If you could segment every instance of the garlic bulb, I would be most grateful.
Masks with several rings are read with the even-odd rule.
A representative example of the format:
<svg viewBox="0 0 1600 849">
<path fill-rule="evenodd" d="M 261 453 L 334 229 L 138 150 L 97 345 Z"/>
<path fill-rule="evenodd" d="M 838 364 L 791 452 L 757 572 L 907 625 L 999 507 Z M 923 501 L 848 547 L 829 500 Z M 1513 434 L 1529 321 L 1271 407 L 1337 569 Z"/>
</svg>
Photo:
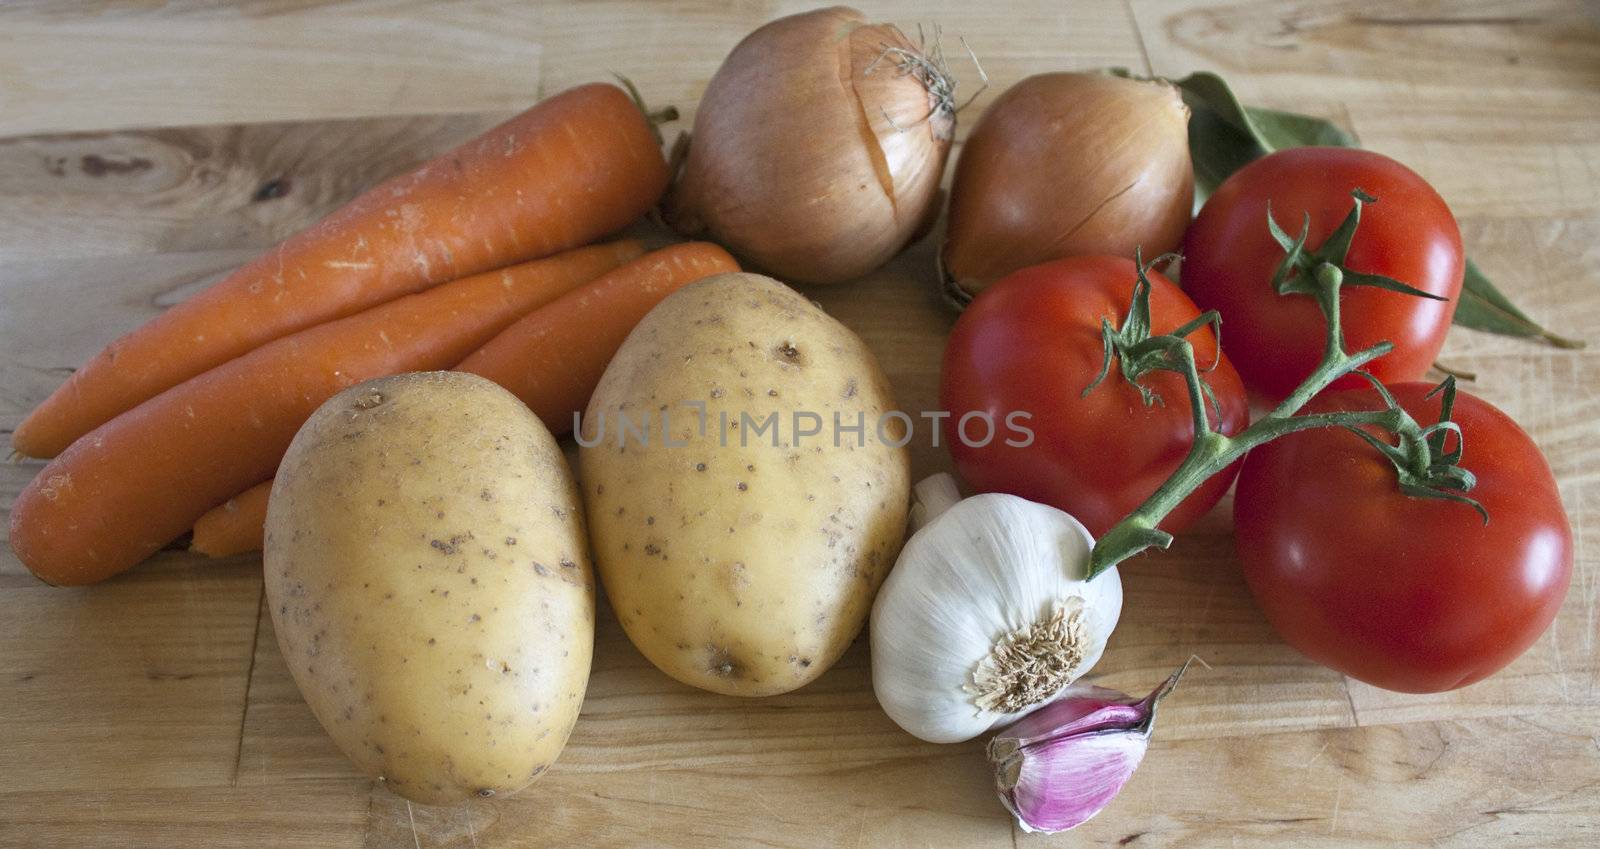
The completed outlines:
<svg viewBox="0 0 1600 849">
<path fill-rule="evenodd" d="M 1016 719 L 1052 699 L 1097 662 L 1121 612 L 1122 588 L 1115 568 L 1090 581 L 1084 581 L 1093 540 L 1080 523 L 1062 511 L 1007 494 L 985 493 L 961 501 L 952 477 L 940 473 L 917 484 L 912 519 L 922 528 L 908 541 L 878 595 L 870 618 L 874 691 L 887 714 L 907 732 L 930 742 L 960 742 Z"/>
<path fill-rule="evenodd" d="M 1074 686 L 1059 699 L 1022 719 L 992 739 L 987 749 L 1001 801 L 1025 831 L 1051 833 L 1076 827 L 1096 815 L 1118 794 L 1143 759 L 1153 728 L 1157 704 L 1176 686 L 1187 667 L 1187 663 L 1145 698 L 1137 700 L 1119 692 L 1095 686 Z"/>
</svg>

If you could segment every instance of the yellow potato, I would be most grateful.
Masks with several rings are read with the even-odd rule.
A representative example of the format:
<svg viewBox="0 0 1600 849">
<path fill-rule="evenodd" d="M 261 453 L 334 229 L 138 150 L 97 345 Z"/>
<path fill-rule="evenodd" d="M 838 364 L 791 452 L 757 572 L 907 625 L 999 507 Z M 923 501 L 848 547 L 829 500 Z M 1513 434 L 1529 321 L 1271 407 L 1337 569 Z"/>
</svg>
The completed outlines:
<svg viewBox="0 0 1600 849">
<path fill-rule="evenodd" d="M 854 334 L 797 293 L 760 274 L 727 274 L 695 283 L 668 297 L 639 324 L 611 363 L 590 402 L 581 435 L 580 464 L 597 566 L 614 610 L 633 643 L 659 668 L 679 680 L 717 693 L 756 696 L 785 692 L 807 684 L 834 663 L 861 627 L 903 540 L 909 494 L 906 420 L 882 416 L 895 408 L 890 388 L 870 352 Z"/>
<path fill-rule="evenodd" d="M 309 706 L 340 748 L 362 769 L 408 799 L 435 804 L 517 791 L 546 770 L 565 746 L 583 700 L 593 649 L 594 591 L 578 494 L 565 460 L 545 426 L 512 395 L 486 380 L 466 374 L 435 372 L 383 378 L 354 386 L 326 402 L 299 432 L 283 460 L 270 497 L 265 539 L 266 594 L 283 657 Z"/>
</svg>

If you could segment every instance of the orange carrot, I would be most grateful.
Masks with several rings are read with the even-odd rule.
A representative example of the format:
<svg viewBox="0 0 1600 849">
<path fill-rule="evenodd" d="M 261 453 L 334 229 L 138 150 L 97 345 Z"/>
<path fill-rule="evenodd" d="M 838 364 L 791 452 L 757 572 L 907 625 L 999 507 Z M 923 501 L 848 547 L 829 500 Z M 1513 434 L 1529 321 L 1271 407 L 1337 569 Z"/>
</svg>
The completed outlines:
<svg viewBox="0 0 1600 849">
<path fill-rule="evenodd" d="M 275 339 L 452 280 L 586 244 L 633 221 L 655 204 L 667 185 L 668 171 L 652 126 L 630 96 L 611 84 L 590 84 L 556 95 L 461 147 L 374 188 L 216 284 L 112 343 L 75 373 L 23 421 L 11 437 L 15 451 L 28 456 L 51 458 L 87 432 L 171 387 Z"/>
<path fill-rule="evenodd" d="M 457 368 L 490 378 L 519 395 L 557 435 L 571 430 L 573 413 L 582 410 L 605 368 L 633 326 L 662 298 L 691 281 L 714 274 L 739 270 L 736 262 L 723 250 L 707 243 L 686 243 L 648 254 L 528 315 L 472 355 Z M 215 557 L 260 549 L 271 481 L 256 486 L 209 512 L 195 523 L 192 549 Z"/>
<path fill-rule="evenodd" d="M 740 270 L 735 260 L 723 249 L 711 243 L 689 242 L 655 251 L 564 295 L 556 301 L 524 317 L 459 364 L 456 370 L 478 374 L 508 389 L 532 409 L 556 436 L 571 431 L 574 413 L 583 410 L 607 366 L 632 329 L 661 300 L 686 284 L 708 276 Z"/>
<path fill-rule="evenodd" d="M 12 507 L 10 542 L 21 561 L 43 581 L 67 585 L 94 583 L 130 568 L 191 527 L 208 509 L 272 475 L 299 426 L 328 398 L 358 381 L 399 372 L 448 368 L 534 308 L 642 253 L 638 242 L 587 247 L 505 270 L 469 277 L 279 339 L 168 390 L 89 433 L 48 464 L 20 494 Z"/>
<path fill-rule="evenodd" d="M 273 482 L 269 480 L 246 490 L 206 513 L 195 522 L 190 550 L 212 557 L 221 557 L 261 550 L 263 545 L 265 516 L 269 497 Z"/>
</svg>

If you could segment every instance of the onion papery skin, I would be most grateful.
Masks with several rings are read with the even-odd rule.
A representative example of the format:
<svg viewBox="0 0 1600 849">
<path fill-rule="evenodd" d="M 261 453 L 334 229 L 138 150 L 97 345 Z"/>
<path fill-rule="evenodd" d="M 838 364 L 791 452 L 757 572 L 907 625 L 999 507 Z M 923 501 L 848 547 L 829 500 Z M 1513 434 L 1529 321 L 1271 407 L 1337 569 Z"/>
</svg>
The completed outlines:
<svg viewBox="0 0 1600 849">
<path fill-rule="evenodd" d="M 936 93 L 901 65 L 906 56 L 921 56 L 917 46 L 893 25 L 868 23 L 855 9 L 835 7 L 778 19 L 756 30 L 736 46 L 710 82 L 697 110 L 686 159 L 663 208 L 667 221 L 683 235 L 713 238 L 754 266 L 791 281 L 826 284 L 853 280 L 881 266 L 929 227 L 938 210 L 939 187 L 956 121 L 948 92 Z"/>
<path fill-rule="evenodd" d="M 1011 87 L 987 108 L 964 145 L 954 176 L 946 237 L 940 252 L 940 275 L 949 298 L 962 305 L 993 282 L 1018 269 L 1069 256 L 1102 254 L 1133 258 L 1138 248 L 1148 260 L 1177 248 L 1192 217 L 1194 178 L 1187 137 L 1189 111 L 1176 87 L 1164 81 L 1145 81 L 1095 73 L 1048 73 L 1029 77 Z"/>
</svg>

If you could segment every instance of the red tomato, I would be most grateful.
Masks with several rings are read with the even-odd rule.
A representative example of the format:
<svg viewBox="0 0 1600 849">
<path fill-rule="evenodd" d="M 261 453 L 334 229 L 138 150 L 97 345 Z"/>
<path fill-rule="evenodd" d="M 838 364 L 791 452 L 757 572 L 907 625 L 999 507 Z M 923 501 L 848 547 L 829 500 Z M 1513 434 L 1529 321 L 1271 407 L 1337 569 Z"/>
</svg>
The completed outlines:
<svg viewBox="0 0 1600 849">
<path fill-rule="evenodd" d="M 1319 364 L 1326 336 L 1324 317 L 1311 296 L 1278 294 L 1269 282 L 1285 254 L 1267 228 L 1268 202 L 1280 227 L 1292 237 L 1299 234 L 1304 214 L 1310 214 L 1308 249 L 1318 249 L 1353 207 L 1352 189 L 1360 188 L 1379 202 L 1365 204 L 1345 265 L 1351 270 L 1386 276 L 1450 300 L 1438 301 L 1367 286 L 1342 289 L 1341 310 L 1347 350 L 1356 351 L 1387 339 L 1395 349 L 1368 367 L 1384 383 L 1420 379 L 1437 356 L 1450 324 L 1463 281 L 1464 257 L 1458 225 L 1442 198 L 1420 176 L 1388 157 L 1354 148 L 1291 148 L 1258 159 L 1231 175 L 1207 201 L 1186 235 L 1181 281 L 1200 308 L 1219 310 L 1225 327 L 1224 342 L 1248 388 L 1277 401 L 1291 393 Z M 1358 377 L 1345 377 L 1334 387 L 1347 388 L 1362 385 Z"/>
<path fill-rule="evenodd" d="M 1115 363 L 1104 381 L 1085 397 L 1081 396 L 1103 362 L 1102 319 L 1120 327 L 1129 308 L 1136 279 L 1136 264 L 1124 258 L 1087 256 L 1063 259 L 1014 272 L 979 294 L 954 327 L 945 351 L 941 385 L 941 404 L 951 415 L 945 422 L 945 437 L 961 477 L 976 490 L 1006 492 L 1056 507 L 1074 516 L 1097 538 L 1146 499 L 1176 469 L 1195 436 L 1184 380 L 1176 372 L 1153 372 L 1141 380 L 1165 402 L 1147 407 Z M 1243 385 L 1207 327 L 1189 335 L 1202 369 L 1221 358 L 1205 377 L 1222 408 L 1221 431 L 1232 435 L 1247 425 L 1248 411 Z M 1154 333 L 1166 333 L 1197 317 L 1200 311 L 1171 281 L 1152 271 L 1150 303 Z M 1202 485 L 1160 524 L 1168 532 L 1179 532 L 1212 507 L 1230 485 L 1238 464 Z M 982 446 L 972 444 L 985 435 L 978 417 L 969 422 L 966 441 L 960 435 L 962 418 L 985 414 L 998 425 L 998 436 Z M 1023 448 L 1005 443 L 1026 441 L 1006 427 L 1007 417 L 1019 411 L 1031 416 L 1017 422 L 1033 433 L 1032 443 Z"/>
<path fill-rule="evenodd" d="M 1573 539 L 1552 472 L 1531 439 L 1506 415 L 1480 399 L 1460 393 L 1451 415 L 1466 436 L 1461 466 L 1476 475 L 1477 485 L 1469 494 L 1489 512 L 1488 524 L 1467 504 L 1405 496 L 1399 491 L 1393 465 L 1355 435 L 1338 428 L 1304 431 L 1252 450 L 1240 475 L 1234 503 L 1237 544 L 1249 586 L 1266 617 L 1285 640 L 1312 659 L 1370 684 L 1403 692 L 1438 692 L 1471 684 L 1500 669 L 1527 649 L 1551 623 L 1566 593 L 1573 564 Z M 1424 399 L 1432 387 L 1420 382 L 1389 387 L 1402 407 L 1424 426 L 1438 420 L 1440 398 Z M 1306 411 L 1382 409 L 1383 403 L 1371 387 L 1319 395 Z"/>
</svg>

